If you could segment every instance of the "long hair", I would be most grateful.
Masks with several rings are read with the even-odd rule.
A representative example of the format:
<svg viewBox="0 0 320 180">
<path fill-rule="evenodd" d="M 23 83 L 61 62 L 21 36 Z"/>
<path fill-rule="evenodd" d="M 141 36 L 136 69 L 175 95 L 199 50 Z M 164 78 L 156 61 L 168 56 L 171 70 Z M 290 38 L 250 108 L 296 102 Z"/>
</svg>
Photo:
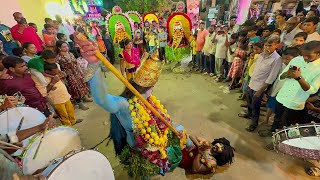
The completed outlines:
<svg viewBox="0 0 320 180">
<path fill-rule="evenodd" d="M 226 164 L 231 164 L 233 163 L 234 153 L 234 149 L 230 144 L 229 140 L 223 137 L 224 138 L 214 139 L 214 142 L 213 140 L 212 145 L 214 145 L 218 143 L 220 143 L 224 145 L 224 148 L 222 152 L 215 155 L 214 157 L 217 161 L 217 165 L 222 166 Z"/>
</svg>

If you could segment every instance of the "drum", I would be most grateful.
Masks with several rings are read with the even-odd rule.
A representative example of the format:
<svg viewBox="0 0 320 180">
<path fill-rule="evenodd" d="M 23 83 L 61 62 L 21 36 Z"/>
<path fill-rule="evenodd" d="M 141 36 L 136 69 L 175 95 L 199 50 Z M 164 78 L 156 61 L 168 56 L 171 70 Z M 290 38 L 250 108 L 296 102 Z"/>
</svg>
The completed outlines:
<svg viewBox="0 0 320 180">
<path fill-rule="evenodd" d="M 45 121 L 46 117 L 39 111 L 33 108 L 29 107 L 15 107 L 1 113 L 0 116 L 0 134 L 6 134 L 10 132 L 14 132 L 18 130 L 18 126 L 20 126 L 20 130 L 22 130 L 34 127 L 41 124 Z M 29 139 L 33 137 L 30 137 L 22 141 L 23 147 L 26 147 L 29 143 Z M 22 151 L 19 150 L 12 154 L 12 156 L 17 156 L 21 155 Z"/>
<path fill-rule="evenodd" d="M 62 157 L 71 151 L 77 149 L 81 149 L 81 142 L 80 137 L 78 133 L 75 129 L 68 127 L 62 127 L 62 126 L 50 130 L 46 132 L 43 138 L 41 133 L 31 139 L 29 144 L 23 154 L 22 159 L 23 173 L 26 175 L 30 175 L 37 171 L 37 170 L 42 169 L 48 166 L 52 160 L 57 158 Z M 34 157 L 36 151 L 39 145 L 41 138 L 42 140 L 39 149 L 37 153 L 36 157 Z"/>
<path fill-rule="evenodd" d="M 102 154 L 96 151 L 92 150 L 86 150 L 84 151 L 73 151 L 64 157 L 56 160 L 43 171 L 42 175 L 46 176 L 48 180 L 113 180 L 115 179 L 112 168 L 107 158 Z"/>
<path fill-rule="evenodd" d="M 33 108 L 29 107 L 16 107 L 3 112 L 0 115 L 0 134 L 5 134 L 9 132 L 13 132 L 17 131 L 17 129 L 20 123 L 21 122 L 21 126 L 20 130 L 28 129 L 41 124 L 45 121 L 46 117 L 39 111 Z M 22 123 L 21 121 L 23 118 Z"/>
<path fill-rule="evenodd" d="M 307 159 L 320 160 L 320 125 L 313 122 L 310 124 L 305 124 L 293 126 L 289 128 L 285 127 L 281 130 L 277 130 L 273 135 L 273 142 L 276 149 L 284 153 L 295 156 Z"/>
</svg>

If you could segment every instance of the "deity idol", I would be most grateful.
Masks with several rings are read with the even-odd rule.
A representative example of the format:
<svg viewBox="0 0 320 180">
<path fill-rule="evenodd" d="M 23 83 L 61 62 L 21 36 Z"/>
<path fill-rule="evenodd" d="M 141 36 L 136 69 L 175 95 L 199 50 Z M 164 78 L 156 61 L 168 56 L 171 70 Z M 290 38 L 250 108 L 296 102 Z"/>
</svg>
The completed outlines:
<svg viewBox="0 0 320 180">
<path fill-rule="evenodd" d="M 179 62 L 184 58 L 191 56 L 190 52 L 190 48 L 188 45 L 188 43 L 191 33 L 192 26 L 190 18 L 184 13 L 179 12 L 175 12 L 168 18 L 167 25 L 169 37 L 170 41 L 166 47 L 166 57 L 169 61 L 173 62 Z"/>
<path fill-rule="evenodd" d="M 115 6 L 112 11 L 112 13 L 109 13 L 106 17 L 106 25 L 109 32 L 111 36 L 112 40 L 113 44 L 114 42 L 114 47 L 116 56 L 116 60 L 119 60 L 118 54 L 121 52 L 120 42 L 125 39 L 131 39 L 132 35 L 132 29 L 131 24 L 129 19 L 130 19 L 127 15 L 123 14 L 121 9 L 119 6 Z"/>
</svg>

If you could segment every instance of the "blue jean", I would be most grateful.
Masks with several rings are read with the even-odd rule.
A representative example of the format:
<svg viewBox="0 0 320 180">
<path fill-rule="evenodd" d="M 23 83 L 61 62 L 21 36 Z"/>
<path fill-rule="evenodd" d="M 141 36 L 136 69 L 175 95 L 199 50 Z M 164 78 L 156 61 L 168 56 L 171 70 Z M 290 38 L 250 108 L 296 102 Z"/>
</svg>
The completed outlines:
<svg viewBox="0 0 320 180">
<path fill-rule="evenodd" d="M 251 127 L 252 125 L 255 129 L 258 125 L 258 124 L 260 113 L 261 103 L 263 96 L 263 92 L 259 97 L 255 97 L 254 94 L 257 92 L 251 89 L 250 88 L 247 92 L 247 97 L 248 107 L 248 111 L 247 115 L 250 117 L 251 117 L 252 122 L 251 123 Z"/>
</svg>

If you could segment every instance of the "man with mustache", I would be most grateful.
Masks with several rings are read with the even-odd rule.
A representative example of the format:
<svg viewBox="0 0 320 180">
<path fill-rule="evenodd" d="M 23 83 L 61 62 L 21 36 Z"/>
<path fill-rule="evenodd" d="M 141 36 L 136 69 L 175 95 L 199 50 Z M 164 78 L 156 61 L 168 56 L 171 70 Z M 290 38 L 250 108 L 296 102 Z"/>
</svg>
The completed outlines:
<svg viewBox="0 0 320 180">
<path fill-rule="evenodd" d="M 40 37 L 38 35 L 33 27 L 29 26 L 28 25 L 26 20 L 20 12 L 15 12 L 13 15 L 14 18 L 17 23 L 16 25 L 11 28 L 11 32 L 13 39 L 20 42 L 20 44 L 24 44 L 25 42 L 29 42 L 34 44 L 36 46 L 37 50 L 37 52 L 41 52 L 43 49 L 43 47 L 42 47 L 44 44 Z"/>
<path fill-rule="evenodd" d="M 5 95 L 12 96 L 14 93 L 19 92 L 25 97 L 25 104 L 33 108 L 37 109 L 41 112 L 47 117 L 51 114 L 47 107 L 45 98 L 42 96 L 36 87 L 34 82 L 31 77 L 28 71 L 26 64 L 22 58 L 14 56 L 9 56 L 3 59 L 3 65 L 7 70 L 7 74 L 10 75 L 10 78 L 0 79 L 0 94 Z M 51 89 L 54 84 L 53 82 L 49 83 L 47 88 Z"/>
</svg>

